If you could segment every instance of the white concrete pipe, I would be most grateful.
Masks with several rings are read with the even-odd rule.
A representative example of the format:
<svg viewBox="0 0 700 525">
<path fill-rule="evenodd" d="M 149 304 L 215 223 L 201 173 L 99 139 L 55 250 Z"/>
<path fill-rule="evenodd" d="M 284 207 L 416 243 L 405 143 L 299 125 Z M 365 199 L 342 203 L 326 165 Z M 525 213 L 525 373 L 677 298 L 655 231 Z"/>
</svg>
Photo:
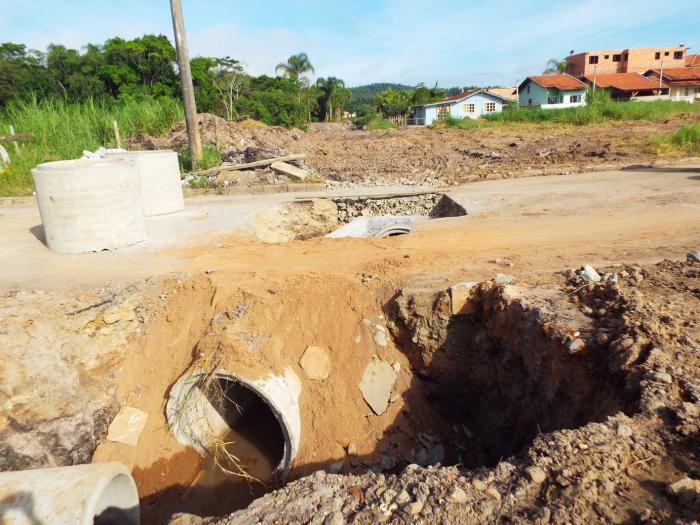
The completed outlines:
<svg viewBox="0 0 700 525">
<path fill-rule="evenodd" d="M 37 166 L 32 172 L 39 209 L 44 229 L 46 244 L 54 251 L 65 253 L 79 253 L 114 249 L 138 243 L 147 240 L 140 180 L 133 161 L 121 159 L 81 159 L 45 163 Z"/>
<path fill-rule="evenodd" d="M 176 212 L 184 209 L 184 202 L 178 162 L 177 153 L 170 150 L 154 150 L 152 151 L 140 151 L 107 153 L 104 158 L 125 158 L 134 160 L 140 177 L 143 197 L 145 217 Z"/>
<path fill-rule="evenodd" d="M 277 481 L 285 478 L 298 451 L 301 434 L 301 423 L 299 401 L 301 390 L 301 384 L 295 373 L 290 369 L 286 369 L 282 375 L 270 375 L 256 380 L 250 380 L 224 370 L 217 370 L 211 376 L 202 371 L 195 371 L 181 376 L 171 389 L 166 406 L 166 416 L 171 431 L 178 442 L 196 449 L 202 455 L 207 454 L 212 439 L 225 437 L 230 429 L 222 416 L 210 402 L 200 388 L 203 377 L 238 383 L 255 394 L 268 406 L 278 423 L 284 440 L 282 458 L 273 471 L 273 476 Z"/>
<path fill-rule="evenodd" d="M 140 520 L 138 493 L 133 479 L 125 465 L 113 462 L 44 469 L 0 473 L 0 522 L 4 525 L 27 525 L 46 524 L 79 525 L 107 524 L 114 525 L 138 525 Z"/>
</svg>

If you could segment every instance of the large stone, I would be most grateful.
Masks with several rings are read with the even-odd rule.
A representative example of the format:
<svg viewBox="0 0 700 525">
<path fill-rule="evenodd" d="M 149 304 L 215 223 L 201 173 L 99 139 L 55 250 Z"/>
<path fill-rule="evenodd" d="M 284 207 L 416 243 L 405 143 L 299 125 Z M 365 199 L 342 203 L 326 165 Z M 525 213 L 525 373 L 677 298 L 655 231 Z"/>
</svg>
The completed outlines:
<svg viewBox="0 0 700 525">
<path fill-rule="evenodd" d="M 359 385 L 363 397 L 375 414 L 380 415 L 387 410 L 397 373 L 391 365 L 375 356 L 371 362 L 366 367 Z"/>
<path fill-rule="evenodd" d="M 120 410 L 110 425 L 108 431 L 107 440 L 133 446 L 137 445 L 141 433 L 146 424 L 148 414 L 140 410 L 133 407 L 126 406 Z"/>
<path fill-rule="evenodd" d="M 301 181 L 305 180 L 308 175 L 308 171 L 302 169 L 287 163 L 278 161 L 271 164 L 271 169 L 274 171 L 282 174 L 297 181 Z"/>
<path fill-rule="evenodd" d="M 668 493 L 673 496 L 679 499 L 680 502 L 686 505 L 694 503 L 700 499 L 700 480 L 692 479 L 688 477 L 685 477 L 673 483 L 668 486 Z"/>
<path fill-rule="evenodd" d="M 475 288 L 478 283 L 476 282 L 463 282 L 450 286 L 451 308 L 452 315 L 464 315 L 476 313 Z"/>
<path fill-rule="evenodd" d="M 329 376 L 331 369 L 331 360 L 328 351 L 323 348 L 316 346 L 308 346 L 300 360 L 300 364 L 309 379 L 316 380 L 321 380 L 325 379 Z"/>
<path fill-rule="evenodd" d="M 602 279 L 599 273 L 595 269 L 592 265 L 584 265 L 579 272 L 579 276 L 586 282 L 598 282 Z"/>
</svg>

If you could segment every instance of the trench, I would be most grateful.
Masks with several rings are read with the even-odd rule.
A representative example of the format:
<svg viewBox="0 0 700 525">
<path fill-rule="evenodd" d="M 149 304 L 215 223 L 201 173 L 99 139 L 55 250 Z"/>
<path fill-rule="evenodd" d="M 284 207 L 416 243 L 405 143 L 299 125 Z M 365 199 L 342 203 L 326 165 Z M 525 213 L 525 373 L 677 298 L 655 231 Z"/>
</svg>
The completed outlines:
<svg viewBox="0 0 700 525">
<path fill-rule="evenodd" d="M 550 321 L 538 307 L 505 301 L 496 290 L 469 314 L 447 315 L 443 292 L 431 291 L 423 302 L 430 307 L 419 309 L 419 298 L 399 293 L 385 303 L 385 313 L 391 322 L 392 348 L 407 358 L 411 368 L 409 388 L 402 394 L 403 406 L 396 419 L 380 429 L 372 452 L 345 459 L 341 472 L 359 474 L 370 471 L 398 474 L 409 463 L 459 465 L 465 468 L 493 467 L 502 459 L 525 454 L 533 439 L 539 434 L 564 429 L 574 429 L 622 411 L 631 415 L 636 409 L 637 398 L 625 386 L 625 376 L 609 371 L 606 348 L 593 348 L 584 356 L 571 356 L 560 338 L 549 330 Z M 234 376 L 216 372 L 207 383 L 194 383 L 224 425 L 208 423 L 209 432 L 215 426 L 219 448 L 212 447 L 203 436 L 202 411 L 192 410 L 193 417 L 184 418 L 178 440 L 190 446 L 188 453 L 171 459 L 172 465 L 189 466 L 193 473 L 189 483 L 170 487 L 142 501 L 145 520 L 156 523 L 167 523 L 167 518 L 180 511 L 202 516 L 222 516 L 246 507 L 256 498 L 283 484 L 291 465 L 290 480 L 317 469 L 332 470 L 333 461 L 306 464 L 289 456 L 289 429 L 266 397 Z M 313 390 L 308 382 L 302 384 L 302 402 L 318 402 L 323 411 L 331 391 Z M 301 426 L 301 441 L 322 430 L 333 440 L 332 429 L 309 426 Z M 182 397 L 167 409 L 171 430 L 178 436 L 178 429 L 172 427 L 172 413 L 183 413 Z M 332 409 L 356 403 L 353 399 L 333 400 Z M 357 383 L 357 378 L 337 376 L 333 380 Z M 246 468 L 246 476 L 235 475 L 240 464 Z M 324 322 L 333 323 L 337 320 L 331 314 Z M 356 417 L 348 410 L 346 418 Z"/>
</svg>

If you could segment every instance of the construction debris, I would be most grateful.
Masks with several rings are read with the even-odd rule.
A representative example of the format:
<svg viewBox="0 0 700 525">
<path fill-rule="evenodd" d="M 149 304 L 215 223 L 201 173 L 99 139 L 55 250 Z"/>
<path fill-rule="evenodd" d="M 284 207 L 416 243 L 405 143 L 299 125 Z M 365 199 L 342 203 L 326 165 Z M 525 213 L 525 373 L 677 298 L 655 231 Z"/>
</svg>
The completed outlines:
<svg viewBox="0 0 700 525">
<path fill-rule="evenodd" d="M 299 181 L 302 181 L 306 179 L 308 175 L 308 171 L 297 167 L 282 161 L 278 161 L 271 164 L 271 168 L 272 170 L 285 175 L 292 179 Z"/>
</svg>

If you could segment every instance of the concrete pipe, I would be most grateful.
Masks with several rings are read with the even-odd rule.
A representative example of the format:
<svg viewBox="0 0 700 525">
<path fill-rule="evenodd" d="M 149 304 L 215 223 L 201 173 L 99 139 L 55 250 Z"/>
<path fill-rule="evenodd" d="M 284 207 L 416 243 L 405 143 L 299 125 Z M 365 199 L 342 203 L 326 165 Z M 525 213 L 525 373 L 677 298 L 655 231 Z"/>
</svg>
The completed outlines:
<svg viewBox="0 0 700 525">
<path fill-rule="evenodd" d="M 176 212 L 184 209 L 184 202 L 177 153 L 170 150 L 155 150 L 153 151 L 136 151 L 124 153 L 107 153 L 104 158 L 125 158 L 134 160 L 141 182 L 145 216 L 152 216 Z"/>
<path fill-rule="evenodd" d="M 138 174 L 132 160 L 81 159 L 45 163 L 37 166 L 32 172 L 39 209 L 43 225 L 46 243 L 51 250 L 64 253 L 77 253 L 110 250 L 135 244 L 147 240 L 143 210 L 143 202 Z"/>
<path fill-rule="evenodd" d="M 429 217 L 413 216 L 362 216 L 342 226 L 336 230 L 325 236 L 331 238 L 356 237 L 372 237 L 381 238 L 410 233 L 415 221 L 429 219 Z"/>
<path fill-rule="evenodd" d="M 5 525 L 28 525 L 45 524 L 86 525 L 99 524 L 122 525 L 138 525 L 140 520 L 138 495 L 135 483 L 125 465 L 114 462 L 0 473 L 0 521 Z"/>
<path fill-rule="evenodd" d="M 280 449 L 275 457 L 279 461 L 271 466 L 272 477 L 276 482 L 285 478 L 298 451 L 301 434 L 301 423 L 299 401 L 302 385 L 293 370 L 287 369 L 280 375 L 270 375 L 256 380 L 251 380 L 221 369 L 214 372 L 195 371 L 181 376 L 171 389 L 166 406 L 166 415 L 170 429 L 177 441 L 195 449 L 202 455 L 213 454 L 214 442 L 227 442 L 227 436 L 234 432 L 235 439 L 228 438 L 228 442 L 244 442 L 247 436 L 238 434 L 247 419 L 256 431 L 254 439 L 267 440 L 277 432 L 281 436 L 276 446 Z M 215 401 L 211 393 L 212 389 L 218 391 L 219 402 Z M 270 416 L 267 420 L 264 414 L 267 410 Z M 267 429 L 261 432 L 261 428 L 267 425 Z M 251 422 L 250 415 L 256 419 Z"/>
</svg>

